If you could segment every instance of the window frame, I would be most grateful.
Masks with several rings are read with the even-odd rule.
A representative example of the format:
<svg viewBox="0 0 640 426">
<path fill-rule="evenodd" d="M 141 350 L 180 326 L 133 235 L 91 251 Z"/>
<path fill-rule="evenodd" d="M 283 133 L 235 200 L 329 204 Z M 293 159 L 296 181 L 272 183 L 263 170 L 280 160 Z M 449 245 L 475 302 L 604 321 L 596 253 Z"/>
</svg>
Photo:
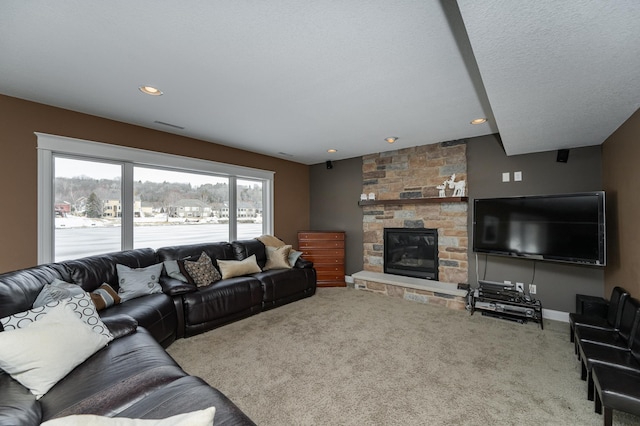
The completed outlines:
<svg viewBox="0 0 640 426">
<path fill-rule="evenodd" d="M 188 173 L 196 173 L 229 178 L 229 240 L 234 241 L 237 236 L 237 179 L 257 180 L 263 183 L 262 199 L 263 209 L 263 233 L 273 234 L 274 171 L 263 170 L 190 157 L 79 139 L 37 132 L 33 132 L 37 135 L 38 165 L 38 233 L 38 264 L 54 262 L 54 204 L 54 157 L 58 155 L 73 158 L 122 164 L 121 203 L 122 207 L 121 228 L 121 250 L 133 249 L 134 217 L 133 207 L 134 197 L 134 185 L 133 178 L 135 166 L 150 167 Z"/>
</svg>

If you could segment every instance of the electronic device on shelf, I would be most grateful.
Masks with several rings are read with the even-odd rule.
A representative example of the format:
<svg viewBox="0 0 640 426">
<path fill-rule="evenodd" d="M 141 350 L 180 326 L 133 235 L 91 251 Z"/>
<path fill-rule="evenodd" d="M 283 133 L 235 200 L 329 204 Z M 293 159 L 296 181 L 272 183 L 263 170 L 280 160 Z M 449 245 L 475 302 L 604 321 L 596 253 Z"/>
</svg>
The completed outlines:
<svg viewBox="0 0 640 426">
<path fill-rule="evenodd" d="M 529 320 L 539 323 L 541 330 L 543 327 L 543 320 L 542 305 L 540 301 L 536 300 L 516 289 L 515 285 L 507 283 L 483 280 L 479 280 L 479 287 L 469 292 L 469 299 L 467 309 L 473 314 L 476 309 L 484 315 L 500 318 L 523 323 Z"/>
<path fill-rule="evenodd" d="M 508 283 L 504 283 L 492 281 L 484 280 L 478 280 L 479 288 L 485 291 L 492 291 L 496 292 L 505 291 L 511 291 L 511 290 L 515 291 L 515 285 Z"/>
</svg>

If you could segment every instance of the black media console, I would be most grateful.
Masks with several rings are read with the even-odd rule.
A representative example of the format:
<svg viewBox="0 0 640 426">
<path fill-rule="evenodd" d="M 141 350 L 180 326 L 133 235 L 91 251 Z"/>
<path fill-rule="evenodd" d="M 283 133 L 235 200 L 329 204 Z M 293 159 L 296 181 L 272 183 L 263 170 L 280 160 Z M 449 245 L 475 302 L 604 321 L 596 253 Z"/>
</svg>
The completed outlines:
<svg viewBox="0 0 640 426">
<path fill-rule="evenodd" d="M 471 315 L 477 310 L 484 315 L 524 323 L 530 320 L 539 323 L 541 329 L 543 329 L 543 319 L 542 306 L 540 301 L 531 298 L 516 290 L 512 285 L 487 281 L 480 281 L 477 289 L 470 289 L 469 303 Z"/>
</svg>

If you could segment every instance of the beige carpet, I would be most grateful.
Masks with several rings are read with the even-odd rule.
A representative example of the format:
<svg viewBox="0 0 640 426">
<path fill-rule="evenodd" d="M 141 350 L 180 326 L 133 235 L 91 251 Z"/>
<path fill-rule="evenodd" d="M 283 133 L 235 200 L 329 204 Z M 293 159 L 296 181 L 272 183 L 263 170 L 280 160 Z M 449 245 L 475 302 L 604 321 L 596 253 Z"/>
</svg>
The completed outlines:
<svg viewBox="0 0 640 426">
<path fill-rule="evenodd" d="M 447 309 L 345 288 L 320 288 L 316 295 L 194 337 L 175 342 L 168 351 L 188 373 L 199 376 L 222 391 L 259 425 L 602 425 L 603 417 L 593 412 L 593 403 L 586 400 L 586 383 L 579 379 L 579 364 L 568 341 L 568 324 L 547 321 L 543 331 L 534 323 L 520 324 Z M 640 418 L 614 412 L 614 425 L 640 424 Z"/>
</svg>

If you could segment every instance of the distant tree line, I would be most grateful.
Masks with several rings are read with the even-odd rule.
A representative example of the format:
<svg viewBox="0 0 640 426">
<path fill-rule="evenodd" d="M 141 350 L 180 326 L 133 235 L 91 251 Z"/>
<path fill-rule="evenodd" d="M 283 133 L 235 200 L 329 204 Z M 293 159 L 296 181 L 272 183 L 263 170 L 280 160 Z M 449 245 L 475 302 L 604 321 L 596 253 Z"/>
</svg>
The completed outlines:
<svg viewBox="0 0 640 426">
<path fill-rule="evenodd" d="M 199 200 L 213 206 L 228 204 L 229 190 L 228 182 L 195 186 L 188 183 L 139 181 L 134 184 L 134 195 L 144 203 L 149 203 L 155 208 L 167 208 L 180 200 L 191 199 Z M 77 211 L 82 206 L 89 217 L 101 217 L 92 215 L 101 214 L 101 203 L 109 199 L 120 199 L 121 185 L 120 179 L 94 179 L 84 176 L 71 178 L 61 177 L 55 178 L 55 203 L 65 202 L 70 204 L 72 211 Z M 257 207 L 262 205 L 262 185 L 238 185 L 238 200 Z"/>
</svg>

